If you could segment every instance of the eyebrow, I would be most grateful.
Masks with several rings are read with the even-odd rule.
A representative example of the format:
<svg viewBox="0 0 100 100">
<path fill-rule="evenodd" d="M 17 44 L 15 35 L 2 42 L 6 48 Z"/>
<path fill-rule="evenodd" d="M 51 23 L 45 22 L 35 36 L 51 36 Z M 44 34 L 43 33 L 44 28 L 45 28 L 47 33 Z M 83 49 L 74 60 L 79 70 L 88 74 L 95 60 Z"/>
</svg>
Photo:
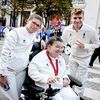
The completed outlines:
<svg viewBox="0 0 100 100">
<path fill-rule="evenodd" d="M 38 27 L 42 26 L 38 24 L 34 21 L 31 22 L 36 25 Z"/>
</svg>

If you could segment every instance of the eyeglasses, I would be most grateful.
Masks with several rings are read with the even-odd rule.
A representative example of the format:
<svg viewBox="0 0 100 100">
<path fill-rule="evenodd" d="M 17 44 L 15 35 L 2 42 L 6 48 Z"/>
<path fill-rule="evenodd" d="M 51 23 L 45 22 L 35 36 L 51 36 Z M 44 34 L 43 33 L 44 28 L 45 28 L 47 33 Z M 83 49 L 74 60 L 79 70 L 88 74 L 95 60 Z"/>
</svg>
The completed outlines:
<svg viewBox="0 0 100 100">
<path fill-rule="evenodd" d="M 59 49 L 62 49 L 63 51 L 64 47 L 65 46 L 62 46 L 56 45 L 55 47 Z"/>
<path fill-rule="evenodd" d="M 33 21 L 32 22 L 33 24 L 40 28 L 40 25 Z"/>
</svg>

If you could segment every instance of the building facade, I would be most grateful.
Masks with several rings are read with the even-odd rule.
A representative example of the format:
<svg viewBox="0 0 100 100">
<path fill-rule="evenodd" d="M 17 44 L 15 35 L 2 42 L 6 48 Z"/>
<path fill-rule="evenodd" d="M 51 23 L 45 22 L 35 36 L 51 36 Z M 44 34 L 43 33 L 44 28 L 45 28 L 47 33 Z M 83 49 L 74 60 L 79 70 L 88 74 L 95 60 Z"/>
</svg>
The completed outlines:
<svg viewBox="0 0 100 100">
<path fill-rule="evenodd" d="M 13 26 L 18 27 L 25 24 L 25 22 L 27 18 L 31 13 L 34 7 L 33 6 L 32 4 L 32 9 L 24 9 L 24 10 L 22 13 L 22 11 L 20 8 L 18 11 L 15 7 L 17 6 L 14 6 L 14 1 L 12 4 L 11 0 L 0 0 L 0 26 Z M 22 14 L 23 13 L 23 16 L 21 16 Z"/>
<path fill-rule="evenodd" d="M 100 0 L 95 0 L 97 1 L 93 0 L 72 0 L 73 2 L 73 7 L 82 7 L 80 8 L 84 9 L 85 13 L 85 23 L 86 23 L 92 26 L 97 29 L 99 26 L 100 28 Z"/>
</svg>

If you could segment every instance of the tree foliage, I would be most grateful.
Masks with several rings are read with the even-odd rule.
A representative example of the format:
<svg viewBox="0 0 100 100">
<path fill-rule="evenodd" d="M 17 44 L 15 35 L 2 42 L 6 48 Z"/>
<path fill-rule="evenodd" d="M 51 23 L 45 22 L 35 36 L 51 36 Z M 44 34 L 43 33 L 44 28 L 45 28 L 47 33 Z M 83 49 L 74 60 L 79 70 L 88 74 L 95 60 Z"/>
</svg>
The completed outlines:
<svg viewBox="0 0 100 100">
<path fill-rule="evenodd" d="M 9 5 L 11 8 L 13 12 L 13 17 L 12 15 L 14 24 L 13 26 L 15 26 L 15 18 L 16 12 L 19 12 L 20 10 L 21 14 L 21 25 L 23 25 L 23 18 L 24 14 L 22 13 L 26 10 L 24 9 L 32 9 L 35 5 L 35 10 L 34 8 L 33 13 L 34 11 L 39 14 L 43 16 L 44 18 L 45 16 L 46 23 L 44 24 L 49 23 L 47 22 L 56 16 L 58 16 L 60 18 L 64 18 L 66 20 L 66 24 L 69 24 L 70 14 L 70 8 L 72 7 L 71 0 L 7 0 L 9 1 Z"/>
<path fill-rule="evenodd" d="M 33 2 L 30 3 L 26 0 L 8 0 L 8 5 L 12 10 L 12 22 L 13 24 L 11 25 L 15 27 L 15 19 L 17 18 L 15 18 L 18 13 L 21 12 L 21 22 L 20 20 L 21 23 L 20 24 L 21 26 L 25 24 L 23 23 L 24 13 L 25 9 L 31 9 L 32 8 L 34 4 L 31 3 Z"/>
<path fill-rule="evenodd" d="M 45 15 L 46 14 L 48 18 L 49 16 L 49 19 L 51 19 L 55 17 L 56 16 L 58 16 L 60 18 L 64 18 L 67 22 L 67 24 L 69 24 L 70 14 L 70 8 L 72 7 L 71 0 L 34 0 L 35 2 L 34 3 L 36 4 L 36 8 L 35 11 L 40 14 L 43 15 Z"/>
</svg>

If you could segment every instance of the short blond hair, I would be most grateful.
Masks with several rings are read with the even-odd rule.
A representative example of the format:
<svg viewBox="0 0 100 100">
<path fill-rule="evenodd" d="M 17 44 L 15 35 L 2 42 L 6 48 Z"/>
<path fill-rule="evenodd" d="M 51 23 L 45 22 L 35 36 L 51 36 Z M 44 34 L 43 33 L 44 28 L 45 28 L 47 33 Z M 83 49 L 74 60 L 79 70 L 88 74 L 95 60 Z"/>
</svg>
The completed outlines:
<svg viewBox="0 0 100 100">
<path fill-rule="evenodd" d="M 80 8 L 74 8 L 73 10 L 72 8 L 71 15 L 78 15 L 83 14 L 84 16 L 84 11 Z"/>
</svg>

